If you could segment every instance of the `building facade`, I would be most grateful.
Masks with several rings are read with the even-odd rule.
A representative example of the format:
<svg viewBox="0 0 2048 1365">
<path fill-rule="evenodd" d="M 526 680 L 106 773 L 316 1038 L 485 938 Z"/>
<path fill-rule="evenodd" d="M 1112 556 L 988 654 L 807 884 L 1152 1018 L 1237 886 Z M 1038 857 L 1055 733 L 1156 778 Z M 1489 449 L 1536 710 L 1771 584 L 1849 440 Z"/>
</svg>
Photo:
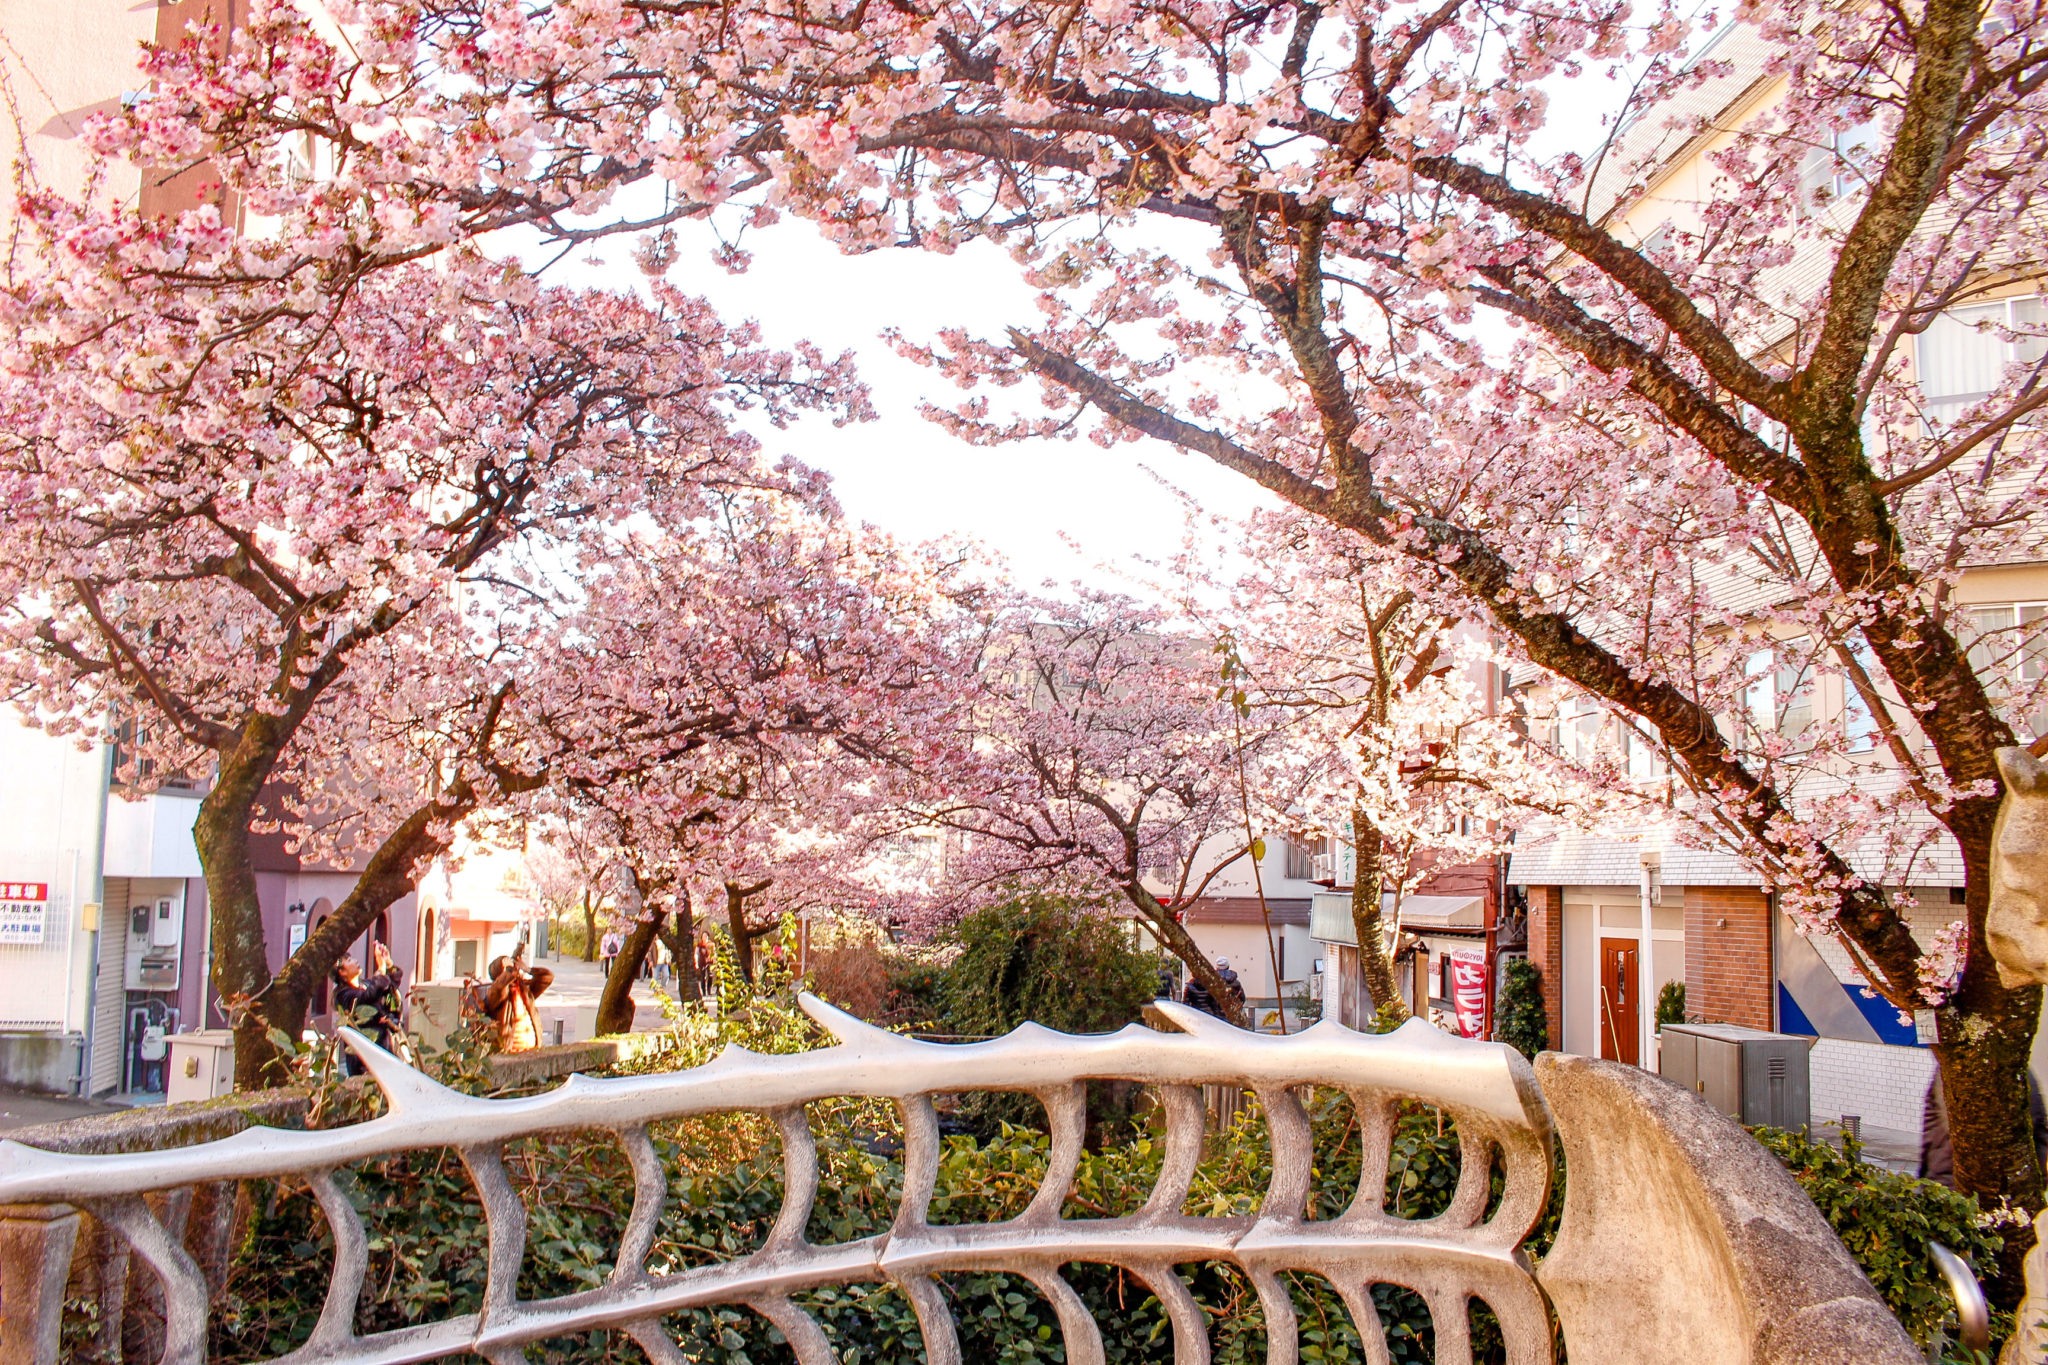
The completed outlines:
<svg viewBox="0 0 2048 1365">
<path fill-rule="evenodd" d="M 1813 1119 L 1824 1123 L 1854 1117 L 1864 1128 L 1916 1143 L 1933 1064 L 1931 1012 L 1909 1020 L 1872 993 L 1840 940 L 1802 933 L 1755 877 L 1730 856 L 1686 847 L 1667 828 L 1596 834 L 1541 826 L 1518 840 L 1507 876 L 1512 892 L 1527 901 L 1528 955 L 1541 967 L 1552 1047 L 1656 1067 L 1658 999 L 1675 984 L 1683 985 L 1685 1018 L 1803 1035 L 1813 1040 L 1809 1058 Z M 1588 195 L 1591 214 L 1619 237 L 1655 249 L 1674 231 L 1701 231 L 1723 175 L 1715 156 L 1731 149 L 1738 130 L 1771 110 L 1785 89 L 1768 41 L 1756 28 L 1731 21 L 1694 60 L 1713 59 L 1698 82 L 1621 131 Z M 1944 311 L 1903 349 L 1898 361 L 1921 387 L 1925 420 L 1943 422 L 1992 390 L 2011 362 L 2041 359 L 2040 341 L 2013 342 L 1981 325 L 2040 323 L 2046 316 L 2038 282 L 1987 276 L 1966 305 Z M 1805 678 L 1784 664 L 1784 652 L 1764 648 L 1750 658 L 1750 708 L 1758 725 L 1795 743 L 1803 726 L 1824 720 L 1849 738 L 1849 753 L 1817 780 L 1881 789 L 1901 780 L 1867 713 L 1836 677 Z M 1951 596 L 1956 622 L 1994 699 L 2043 677 L 2048 650 L 2000 648 L 1999 642 L 2048 612 L 2048 563 L 2000 562 L 1961 565 Z M 1904 909 L 1920 942 L 1961 915 L 1963 874 L 1952 848 L 1937 837 L 1904 875 L 1872 858 L 1857 866 Z M 1528 710 L 1548 714 L 1537 739 L 1566 749 L 1613 744 L 1631 775 L 1653 785 L 1663 776 L 1654 755 L 1596 707 L 1569 698 L 1539 699 Z M 1803 213 L 1840 216 L 1853 212 L 1859 157 L 1878 132 L 1874 126 L 1843 130 L 1833 147 L 1809 149 L 1802 171 Z M 1756 285 L 1760 294 L 1809 295 L 1824 287 L 1831 262 L 1819 248 L 1797 250 Z M 1736 615 L 1777 604 L 1758 585 L 1730 583 L 1716 596 Z M 2014 716 L 2015 727 L 2028 737 L 2048 731 L 2048 716 Z M 1621 196 L 1635 165 L 1659 166 L 1637 191 Z M 1775 354 L 1787 338 L 1761 335 L 1753 339 L 1758 354 Z M 1888 433 L 1875 427 L 1865 438 L 1881 445 Z"/>
</svg>

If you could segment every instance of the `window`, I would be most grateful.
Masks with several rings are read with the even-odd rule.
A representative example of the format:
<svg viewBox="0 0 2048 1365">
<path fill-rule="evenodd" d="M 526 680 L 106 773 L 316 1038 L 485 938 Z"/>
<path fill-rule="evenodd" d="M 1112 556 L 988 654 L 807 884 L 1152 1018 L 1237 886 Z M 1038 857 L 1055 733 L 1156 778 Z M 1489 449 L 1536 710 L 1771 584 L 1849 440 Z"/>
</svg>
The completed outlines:
<svg viewBox="0 0 2048 1365">
<path fill-rule="evenodd" d="M 1796 738 L 1804 734 L 1812 724 L 1814 711 L 1813 700 L 1814 686 L 1810 667 L 1798 661 L 1780 660 L 1773 674 L 1774 705 L 1776 710 L 1776 725 L 1779 732 L 1789 738 Z"/>
<path fill-rule="evenodd" d="M 1305 845 L 1290 839 L 1284 842 L 1285 860 L 1284 875 L 1291 879 L 1307 880 L 1313 877 L 1313 855 L 1311 849 Z"/>
<path fill-rule="evenodd" d="M 1604 717 L 1589 700 L 1579 697 L 1570 697 L 1559 701 L 1555 726 L 1553 746 L 1560 755 L 1584 762 L 1592 759 Z"/>
<path fill-rule="evenodd" d="M 1878 731 L 1876 719 L 1864 700 L 1854 678 L 1845 670 L 1842 678 L 1844 694 L 1843 734 L 1847 750 L 1852 753 L 1868 752 L 1875 747 Z M 1848 643 L 1849 652 L 1866 677 L 1874 683 L 1878 676 L 1878 666 L 1873 652 L 1865 640 L 1856 635 Z"/>
<path fill-rule="evenodd" d="M 1965 409 L 1996 391 L 2009 365 L 2038 363 L 2044 355 L 2044 324 L 2048 324 L 2048 308 L 2038 296 L 1951 309 L 1939 315 L 1917 341 L 1916 364 L 1924 401 L 1923 414 L 1930 427 L 1943 430 L 1956 422 Z"/>
<path fill-rule="evenodd" d="M 1745 704 L 1757 733 L 1776 733 L 1795 739 L 1804 734 L 1813 724 L 1815 683 L 1812 667 L 1800 655 L 1804 650 L 1758 650 L 1745 661 L 1745 673 L 1751 680 L 1745 691 Z"/>
<path fill-rule="evenodd" d="M 2003 706 L 2017 694 L 2037 688 L 2048 675 L 2048 610 L 2048 603 L 2037 602 L 1978 606 L 1966 609 L 1959 633 L 1967 647 L 1972 668 L 1983 681 L 1995 704 Z M 2038 734 L 2048 733 L 2048 708 L 2037 708 L 2041 713 L 2027 718 L 2011 717 L 2016 728 Z"/>
<path fill-rule="evenodd" d="M 1831 145 L 1813 147 L 1805 154 L 1800 173 L 1800 198 L 1803 205 L 1823 205 L 1841 199 L 1861 186 L 1869 173 L 1875 169 L 1884 151 L 1883 137 L 1874 119 L 1841 130 L 1834 134 Z"/>
<path fill-rule="evenodd" d="M 1637 728 L 1637 724 L 1624 723 L 1620 726 L 1623 752 L 1629 778 L 1641 780 L 1658 776 L 1658 755 L 1655 747 Z"/>
</svg>

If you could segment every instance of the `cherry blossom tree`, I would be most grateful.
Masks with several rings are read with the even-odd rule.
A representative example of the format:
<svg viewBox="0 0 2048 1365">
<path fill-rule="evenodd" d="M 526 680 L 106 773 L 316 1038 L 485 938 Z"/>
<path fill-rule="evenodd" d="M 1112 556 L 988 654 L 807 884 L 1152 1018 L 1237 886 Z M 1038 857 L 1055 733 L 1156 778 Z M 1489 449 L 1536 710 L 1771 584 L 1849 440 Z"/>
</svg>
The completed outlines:
<svg viewBox="0 0 2048 1365">
<path fill-rule="evenodd" d="M 194 825 L 214 918 L 214 987 L 243 1013 L 237 1083 L 274 1079 L 274 1032 L 296 1037 L 309 997 L 339 955 L 442 846 L 455 819 L 537 782 L 530 758 L 502 758 L 503 728 L 518 715 L 522 742 L 568 733 L 557 708 L 586 681 L 550 668 L 548 642 L 567 614 L 595 623 L 580 585 L 614 556 L 640 549 L 623 530 L 638 518 L 682 528 L 730 514 L 735 498 L 826 506 L 813 476 L 765 465 L 731 413 L 757 403 L 776 421 L 805 406 L 860 416 L 864 398 L 843 367 L 764 351 L 697 302 L 659 286 L 651 304 L 603 293 L 479 288 L 476 274 L 402 266 L 356 281 L 345 306 L 325 309 L 305 281 L 221 282 L 221 263 L 246 260 L 254 248 L 201 209 L 169 225 L 42 199 L 32 204 L 44 251 L 8 284 L 0 381 L 0 476 L 7 488 L 0 576 L 7 605 L 0 659 L 16 702 L 59 729 L 89 726 L 109 711 L 149 718 L 131 764 L 211 777 Z M 355 829 L 367 857 L 356 889 L 273 980 L 264 943 L 249 841 L 280 778 L 330 805 L 350 791 L 403 805 L 382 841 L 359 817 Z M 415 764 L 405 776 L 357 772 L 367 745 Z M 640 616 L 656 604 L 591 597 Z"/>
<path fill-rule="evenodd" d="M 523 864 L 524 874 L 538 900 L 559 920 L 570 913 L 580 914 L 583 926 L 582 961 L 596 961 L 600 943 L 599 918 L 608 911 L 610 888 L 604 873 L 609 869 L 590 830 L 579 822 L 562 821 L 539 831 L 524 832 L 529 850 Z"/>
<path fill-rule="evenodd" d="M 922 354 L 971 386 L 1038 381 L 1049 411 L 1003 418 L 978 394 L 950 420 L 981 441 L 1087 429 L 1106 443 L 1159 439 L 1240 472 L 1284 501 L 1410 563 L 1420 608 L 1481 623 L 1531 663 L 1640 728 L 1664 756 L 1698 835 L 1736 850 L 1807 929 L 1841 935 L 1892 1004 L 1935 1011 L 1961 1188 L 2041 1204 L 2022 1079 L 2040 993 L 2001 988 L 1983 938 L 1996 763 L 2040 696 L 1989 688 L 1971 665 L 1952 596 L 1963 566 L 2042 550 L 2040 323 L 2008 310 L 1981 326 L 2014 360 L 1991 390 L 1953 410 L 1928 405 L 1909 365 L 1910 342 L 1958 305 L 2036 278 L 2047 53 L 2039 5 L 1934 0 L 1916 9 L 1801 0 L 1740 12 L 1764 43 L 1759 104 L 1712 149 L 1696 200 L 1650 231 L 1630 216 L 1669 157 L 1706 129 L 1664 112 L 1731 72 L 1679 13 L 1585 0 L 1542 8 L 1444 3 L 1062 4 L 688 8 L 646 0 L 565 0 L 551 5 L 364 0 L 331 7 L 349 42 L 282 8 L 261 9 L 223 56 L 201 47 L 162 59 L 158 89 L 104 135 L 165 167 L 210 160 L 233 191 L 303 225 L 306 244 L 262 269 L 351 273 L 519 223 L 569 247 L 602 232 L 642 232 L 650 266 L 673 259 L 675 221 L 711 214 L 741 265 L 740 234 L 794 213 L 853 249 L 998 240 L 1045 291 L 1044 325 L 992 339 L 951 332 Z M 1924 944 L 1885 887 L 1902 848 L 1952 849 L 1966 881 L 1964 928 Z M 1754 724 L 1755 657 L 1802 687 L 1846 687 L 1854 716 L 1796 734 Z M 281 165 L 288 140 L 303 139 L 332 174 L 308 189 Z M 1870 736 L 1892 755 L 1893 774 L 1842 782 Z M 620 191 L 641 180 L 666 187 L 646 208 Z M 1574 124 L 1557 126 L 1552 107 L 1569 80 Z"/>
<path fill-rule="evenodd" d="M 1197 575 L 1183 590 L 1189 614 L 1229 629 L 1241 670 L 1238 684 L 1249 708 L 1286 718 L 1281 734 L 1298 793 L 1284 815 L 1294 835 L 1335 837 L 1354 854 L 1351 911 L 1365 985 L 1383 1018 L 1406 1018 L 1382 907 L 1388 894 L 1398 902 L 1435 868 L 1500 856 L 1529 819 L 1540 814 L 1579 820 L 1635 814 L 1643 802 L 1613 796 L 1614 783 L 1591 781 L 1526 739 L 1527 720 L 1506 692 L 1498 655 L 1487 640 L 1440 609 L 1425 607 L 1404 580 L 1403 565 L 1316 519 L 1291 512 L 1254 517 L 1239 559 L 1254 565 L 1226 585 L 1212 573 Z"/>
<path fill-rule="evenodd" d="M 724 914 L 747 979 L 753 943 L 791 909 L 866 900 L 851 876 L 868 822 L 959 760 L 954 735 L 975 699 L 972 668 L 980 627 L 956 554 L 898 546 L 879 534 L 775 499 L 736 499 L 677 544 L 645 537 L 586 582 L 585 611 L 560 645 L 574 656 L 556 671 L 581 680 L 570 704 L 538 723 L 547 736 L 549 801 L 590 829 L 621 877 L 619 913 L 629 932 L 599 1012 L 602 1027 L 630 1027 L 630 982 L 658 937 L 684 960 L 700 904 Z"/>
<path fill-rule="evenodd" d="M 1164 610 L 1115 594 L 1085 591 L 1073 602 L 1018 602 L 982 657 L 983 702 L 970 721 L 977 737 L 974 779 L 916 805 L 916 819 L 957 838 L 943 889 L 949 905 L 1007 884 L 1027 882 L 1122 898 L 1153 937 L 1180 959 L 1238 1023 L 1247 1018 L 1178 915 L 1224 871 L 1253 853 L 1259 830 L 1273 828 L 1270 800 L 1275 789 L 1296 790 L 1267 761 L 1285 717 L 1266 713 L 1245 721 L 1225 696 L 1214 639 L 1190 633 Z M 1252 793 L 1249 831 L 1244 796 Z"/>
</svg>

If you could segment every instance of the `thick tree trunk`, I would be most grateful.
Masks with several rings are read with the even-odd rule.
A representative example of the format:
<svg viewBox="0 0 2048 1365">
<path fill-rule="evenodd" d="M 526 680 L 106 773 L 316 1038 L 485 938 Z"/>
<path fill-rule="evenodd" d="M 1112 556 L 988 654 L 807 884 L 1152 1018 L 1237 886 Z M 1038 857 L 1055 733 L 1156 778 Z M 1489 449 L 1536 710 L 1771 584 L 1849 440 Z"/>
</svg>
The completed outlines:
<svg viewBox="0 0 2048 1365">
<path fill-rule="evenodd" d="M 676 992 L 678 1001 L 693 1002 L 700 998 L 695 970 L 694 949 L 694 915 L 687 889 L 678 899 L 675 912 L 669 919 L 662 940 L 668 948 L 674 961 L 677 981 Z"/>
<path fill-rule="evenodd" d="M 745 918 L 746 895 L 738 886 L 728 883 L 725 888 L 728 929 L 732 942 L 736 966 L 741 979 L 750 986 L 754 980 L 753 935 L 749 932 Z"/>
<path fill-rule="evenodd" d="M 746 922 L 745 909 L 748 900 L 766 890 L 773 883 L 764 881 L 750 886 L 725 883 L 727 927 L 732 939 L 736 966 L 742 979 L 750 986 L 755 982 L 754 940 L 773 932 L 780 926 L 772 924 L 749 929 Z"/>
<path fill-rule="evenodd" d="M 2008 989 L 2002 985 L 1982 933 L 1989 900 L 1989 837 L 1976 847 L 1965 845 L 1967 911 L 1971 926 L 1971 947 L 1964 971 L 1952 995 L 1937 1012 L 1938 1040 L 1934 1046 L 1948 1112 L 1956 1188 L 1991 1207 L 2003 1196 L 2031 1212 L 2042 1206 L 2043 1180 L 2028 1092 L 2028 1064 L 2043 997 L 2040 986 Z M 2020 1262 L 2033 1242 L 2030 1225 L 2009 1230 L 1988 1290 L 1995 1304 L 2017 1304 L 2024 1289 Z"/>
<path fill-rule="evenodd" d="M 1356 867 L 1352 895 L 1352 916 L 1362 976 L 1378 1014 L 1395 1022 L 1404 1021 L 1413 1014 L 1407 1001 L 1399 991 L 1393 956 L 1389 948 L 1382 912 L 1384 885 L 1381 834 L 1360 806 L 1353 806 L 1352 825 Z"/>
<path fill-rule="evenodd" d="M 632 988 L 666 918 L 665 911 L 648 911 L 634 926 L 624 940 L 602 990 L 596 1026 L 599 1036 L 632 1032 L 637 1007 L 632 998 Z"/>
<path fill-rule="evenodd" d="M 1241 1028 L 1252 1028 L 1248 1011 L 1238 1002 L 1209 958 L 1171 911 L 1139 883 L 1131 882 L 1123 886 L 1124 893 L 1159 939 L 1188 969 L 1215 1001 L 1229 1022 Z"/>
<path fill-rule="evenodd" d="M 240 1091 L 284 1085 L 290 1080 L 290 1057 L 272 1040 L 265 994 L 271 975 L 253 860 L 250 827 L 262 786 L 274 766 L 275 754 L 248 755 L 239 750 L 221 754 L 215 785 L 199 804 L 193 834 L 206 882 L 211 923 L 212 987 L 229 1013 L 235 1031 L 235 1087 Z M 303 1023 L 304 1001 L 298 1003 L 299 1026 L 284 1029 L 294 1039 Z"/>
<path fill-rule="evenodd" d="M 582 959 L 586 963 L 595 961 L 598 955 L 598 936 L 596 928 L 596 907 L 590 890 L 587 886 L 583 891 L 583 919 L 585 931 Z"/>
<path fill-rule="evenodd" d="M 476 807 L 476 792 L 467 782 L 460 782 L 440 798 L 417 809 L 384 839 L 365 865 L 351 890 L 279 971 L 261 997 L 258 1012 L 267 1024 L 296 1039 L 305 1026 L 308 1006 L 320 983 L 331 975 L 337 963 L 392 905 L 417 888 L 416 870 L 447 851 L 455 823 Z M 241 1074 L 238 1036 L 237 1089 L 261 1088 L 281 1082 L 244 1083 Z"/>
</svg>

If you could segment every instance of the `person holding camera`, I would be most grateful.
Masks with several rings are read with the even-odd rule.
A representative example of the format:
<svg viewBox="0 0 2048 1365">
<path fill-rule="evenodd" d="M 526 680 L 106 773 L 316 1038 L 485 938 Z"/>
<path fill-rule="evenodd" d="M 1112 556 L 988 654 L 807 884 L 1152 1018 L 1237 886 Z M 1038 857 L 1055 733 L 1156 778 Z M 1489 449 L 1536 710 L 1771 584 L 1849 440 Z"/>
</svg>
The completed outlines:
<svg viewBox="0 0 2048 1365">
<path fill-rule="evenodd" d="M 541 1031 L 532 1001 L 552 985 L 554 974 L 546 968 L 527 966 L 527 945 L 523 941 L 510 957 L 499 956 L 491 965 L 491 981 L 485 995 L 485 1011 L 495 1027 L 497 1051 L 516 1052 L 535 1049 L 540 1045 Z"/>
<path fill-rule="evenodd" d="M 345 956 L 334 967 L 334 1004 L 337 1023 L 348 1023 L 370 1034 L 384 1050 L 398 1052 L 403 1033 L 398 1014 L 402 971 L 394 964 L 386 944 L 377 941 L 372 947 L 373 972 L 366 976 L 354 956 Z M 360 1074 L 361 1067 L 352 1054 L 345 1057 L 345 1070 L 348 1075 Z"/>
</svg>

